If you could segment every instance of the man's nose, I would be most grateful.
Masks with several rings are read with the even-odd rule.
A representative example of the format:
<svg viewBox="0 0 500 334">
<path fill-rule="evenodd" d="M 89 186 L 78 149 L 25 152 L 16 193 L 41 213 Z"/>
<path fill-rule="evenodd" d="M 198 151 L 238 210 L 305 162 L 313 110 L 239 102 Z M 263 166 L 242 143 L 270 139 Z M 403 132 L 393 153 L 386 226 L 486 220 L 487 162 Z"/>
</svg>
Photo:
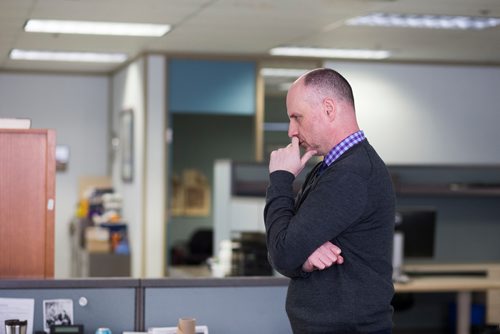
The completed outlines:
<svg viewBox="0 0 500 334">
<path fill-rule="evenodd" d="M 288 134 L 289 138 L 291 138 L 298 135 L 297 131 L 297 127 L 291 122 L 289 123 Z"/>
</svg>

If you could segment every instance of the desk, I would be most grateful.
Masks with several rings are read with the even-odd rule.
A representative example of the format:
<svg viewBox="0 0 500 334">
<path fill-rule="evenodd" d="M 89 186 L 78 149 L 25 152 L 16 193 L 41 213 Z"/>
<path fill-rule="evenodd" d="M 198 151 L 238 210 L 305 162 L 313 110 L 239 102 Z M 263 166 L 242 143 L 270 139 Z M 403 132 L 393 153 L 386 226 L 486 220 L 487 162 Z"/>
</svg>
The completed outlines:
<svg viewBox="0 0 500 334">
<path fill-rule="evenodd" d="M 456 276 L 467 275 L 479 275 L 491 279 L 500 279 L 500 263 L 417 263 L 413 264 L 405 264 L 403 271 L 411 276 L 412 274 L 416 274 L 420 276 L 428 274 L 439 275 L 439 274 Z M 500 290 L 496 289 L 491 289 L 485 292 L 486 296 L 486 319 L 487 323 L 498 324 L 500 323 Z"/>
<path fill-rule="evenodd" d="M 395 283 L 395 292 L 413 292 L 417 293 L 448 292 L 457 292 L 457 321 L 456 326 L 457 330 L 457 334 L 468 334 L 470 325 L 471 296 L 472 292 L 485 292 L 492 289 L 500 289 L 500 279 L 486 278 L 475 278 L 463 276 L 451 277 L 453 276 L 441 277 L 432 277 L 421 277 L 413 278 L 407 283 Z"/>
</svg>

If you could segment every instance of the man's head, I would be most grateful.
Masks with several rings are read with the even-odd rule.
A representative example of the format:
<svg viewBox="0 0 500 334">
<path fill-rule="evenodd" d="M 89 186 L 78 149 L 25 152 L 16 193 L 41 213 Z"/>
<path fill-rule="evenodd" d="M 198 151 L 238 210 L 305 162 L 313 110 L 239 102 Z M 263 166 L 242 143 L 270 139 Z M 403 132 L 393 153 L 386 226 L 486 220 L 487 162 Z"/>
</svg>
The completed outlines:
<svg viewBox="0 0 500 334">
<path fill-rule="evenodd" d="M 354 100 L 352 90 L 348 81 L 333 69 L 321 68 L 306 73 L 296 80 L 288 91 L 287 100 L 287 111 L 290 121 L 288 133 L 289 137 L 298 137 L 301 145 L 307 150 L 316 150 L 318 155 L 325 155 L 337 144 L 347 136 L 359 130 L 355 115 Z"/>
</svg>

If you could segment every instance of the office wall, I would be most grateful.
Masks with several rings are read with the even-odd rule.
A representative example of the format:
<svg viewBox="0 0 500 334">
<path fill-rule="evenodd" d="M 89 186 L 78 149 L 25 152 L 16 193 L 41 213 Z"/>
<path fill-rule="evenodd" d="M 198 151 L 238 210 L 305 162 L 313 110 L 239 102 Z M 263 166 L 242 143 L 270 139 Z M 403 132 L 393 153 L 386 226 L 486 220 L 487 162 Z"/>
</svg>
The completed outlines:
<svg viewBox="0 0 500 334">
<path fill-rule="evenodd" d="M 160 277 L 164 275 L 165 224 L 165 195 L 166 191 L 165 170 L 167 164 L 166 157 L 165 129 L 166 123 L 165 84 L 166 86 L 166 58 L 162 56 L 149 55 L 141 58 L 114 74 L 112 78 L 112 131 L 118 138 L 123 130 L 120 126 L 120 118 L 122 110 L 132 110 L 134 119 L 133 132 L 133 177 L 131 181 L 122 180 L 121 167 L 123 144 L 119 145 L 112 162 L 112 174 L 113 184 L 118 192 L 123 195 L 123 216 L 128 225 L 131 250 L 132 266 L 132 277 Z"/>
<path fill-rule="evenodd" d="M 360 127 L 365 130 L 369 139 L 387 163 L 413 163 L 417 164 L 436 163 L 470 163 L 475 164 L 500 163 L 500 133 L 497 128 L 500 123 L 500 95 L 497 90 L 500 85 L 500 67 L 461 66 L 416 64 L 393 64 L 371 63 L 325 62 L 325 66 L 336 69 L 348 79 L 353 87 Z"/>
<path fill-rule="evenodd" d="M 131 182 L 124 182 L 121 177 L 121 168 L 122 152 L 119 147 L 112 162 L 112 178 L 114 187 L 123 197 L 123 215 L 128 225 L 129 231 L 129 240 L 131 249 L 132 277 L 141 277 L 143 273 L 143 233 L 144 205 L 143 201 L 144 193 L 144 182 L 143 178 L 145 155 L 144 147 L 145 141 L 145 71 L 145 59 L 141 58 L 122 69 L 112 77 L 112 130 L 115 136 L 120 136 L 120 113 L 124 110 L 133 109 L 133 178 Z"/>
<path fill-rule="evenodd" d="M 165 252 L 161 251 L 165 249 L 166 235 L 166 210 L 167 183 L 166 179 L 167 171 L 167 146 L 165 132 L 167 126 L 166 103 L 165 91 L 166 87 L 166 60 L 164 56 L 150 55 L 147 59 L 147 84 L 149 88 L 147 92 L 147 113 L 146 178 L 145 221 L 146 225 L 145 265 L 147 277 L 163 277 L 165 266 Z"/>
<path fill-rule="evenodd" d="M 51 128 L 56 130 L 56 144 L 68 145 L 70 149 L 70 158 L 67 170 L 56 174 L 55 260 L 55 277 L 61 278 L 69 277 L 71 268 L 69 228 L 69 224 L 74 214 L 78 198 L 78 184 L 80 176 L 101 176 L 107 174 L 108 138 L 108 111 L 109 81 L 108 76 L 86 75 L 28 74 L 26 73 L 0 73 L 0 117 L 26 117 L 32 119 L 32 128 Z"/>
<path fill-rule="evenodd" d="M 225 115 L 244 115 L 251 116 L 255 114 L 255 102 L 256 86 L 255 81 L 256 61 L 201 60 L 187 59 L 170 59 L 169 64 L 169 72 L 168 79 L 170 84 L 168 88 L 169 102 L 169 110 L 174 113 L 220 114 Z"/>
</svg>

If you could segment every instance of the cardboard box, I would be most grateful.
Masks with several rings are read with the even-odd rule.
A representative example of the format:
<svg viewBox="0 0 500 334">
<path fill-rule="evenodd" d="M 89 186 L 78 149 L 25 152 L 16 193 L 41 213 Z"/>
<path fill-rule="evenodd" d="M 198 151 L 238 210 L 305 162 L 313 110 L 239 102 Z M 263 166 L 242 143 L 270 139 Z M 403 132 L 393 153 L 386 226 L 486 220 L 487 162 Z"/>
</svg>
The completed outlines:
<svg viewBox="0 0 500 334">
<path fill-rule="evenodd" d="M 110 234 L 109 229 L 100 227 L 86 227 L 85 232 L 85 248 L 87 252 L 92 253 L 108 253 L 111 251 Z"/>
</svg>

